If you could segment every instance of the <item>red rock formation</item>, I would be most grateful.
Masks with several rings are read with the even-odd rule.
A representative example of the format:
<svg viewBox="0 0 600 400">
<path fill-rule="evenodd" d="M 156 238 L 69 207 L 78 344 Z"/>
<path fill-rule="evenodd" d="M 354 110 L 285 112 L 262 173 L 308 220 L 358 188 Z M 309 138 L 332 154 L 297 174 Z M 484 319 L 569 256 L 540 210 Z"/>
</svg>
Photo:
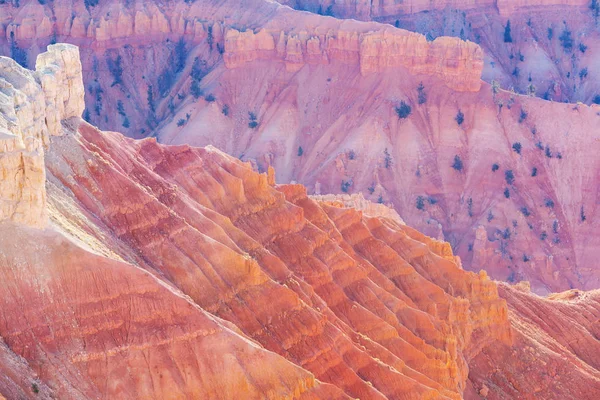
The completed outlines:
<svg viewBox="0 0 600 400">
<path fill-rule="evenodd" d="M 212 147 L 164 146 L 151 139 L 135 141 L 114 133 L 100 131 L 76 117 L 62 119 L 60 135 L 53 135 L 45 155 L 49 228 L 38 229 L 4 219 L 0 224 L 0 336 L 0 392 L 3 397 L 116 398 L 209 398 L 372 399 L 473 398 L 479 394 L 492 398 L 523 397 L 533 392 L 550 399 L 562 399 L 570 393 L 589 399 L 599 396 L 597 360 L 583 350 L 597 347 L 594 339 L 599 311 L 595 293 L 570 292 L 545 299 L 501 284 L 499 288 L 483 271 L 478 274 L 463 271 L 449 244 L 428 237 L 391 218 L 367 214 L 336 201 L 311 199 L 302 185 L 275 185 L 272 168 L 266 175 Z M 47 96 L 46 89 L 30 77 L 28 82 Z M 57 69 L 71 75 L 66 63 Z M 0 121 L 9 120 L 3 110 Z"/>
<path fill-rule="evenodd" d="M 390 203 L 410 225 L 430 235 L 450 242 L 468 270 L 486 269 L 495 280 L 531 280 L 534 292 L 543 293 L 575 287 L 590 289 L 598 287 L 600 280 L 590 250 L 600 247 L 592 221 L 596 212 L 596 111 L 592 108 L 543 102 L 482 86 L 478 91 L 481 54 L 477 45 L 443 37 L 429 43 L 421 36 L 373 22 L 344 21 L 295 11 L 269 2 L 253 0 L 228 17 L 240 4 L 229 1 L 158 5 L 153 2 L 135 2 L 129 7 L 106 0 L 88 10 L 76 1 L 57 1 L 44 6 L 33 0 L 18 8 L 3 4 L 3 25 L 21 47 L 31 44 L 33 54 L 42 38 L 31 32 L 54 7 L 58 39 L 67 36 L 85 46 L 84 57 L 88 119 L 115 129 L 127 125 L 132 135 L 153 134 L 166 144 L 214 145 L 265 170 L 274 165 L 279 182 L 302 182 L 311 193 L 339 193 L 343 187 L 351 193 L 363 192 L 368 200 Z M 400 23 L 410 27 L 426 26 L 433 33 L 457 34 L 464 28 L 466 38 L 478 35 L 484 49 L 498 49 L 496 64 L 486 61 L 483 76 L 509 85 L 515 66 L 520 67 L 519 90 L 526 91 L 529 70 L 540 94 L 556 76 L 572 77 L 552 85 L 552 93 L 561 92 L 570 97 L 574 79 L 588 102 L 594 96 L 594 69 L 589 67 L 589 80 L 579 75 L 593 58 L 593 30 L 573 39 L 590 45 L 585 54 L 575 48 L 575 70 L 559 44 L 563 18 L 569 27 L 589 25 L 593 18 L 587 8 L 566 13 L 560 6 L 544 8 L 548 12 L 512 13 L 513 44 L 503 43 L 505 19 L 492 9 L 489 22 L 479 6 L 464 14 L 444 11 L 402 16 Z M 184 35 L 188 40 L 182 72 L 172 70 L 177 40 Z M 399 119 L 396 110 L 404 100 L 412 107 L 408 119 Z M 540 50 L 565 63 L 537 62 Z M 548 23 L 555 27 L 554 40 L 544 42 Z M 465 168 L 459 174 L 451 168 L 457 155 Z M 85 37 L 71 32 L 79 25 L 85 27 Z M 516 176 L 513 185 L 505 181 L 509 170 Z M 464 124 L 455 124 L 459 110 L 465 116 Z M 518 142 L 523 148 L 521 156 L 511 149 Z M 71 25 L 71 10 L 82 20 Z M 500 166 L 496 173 L 490 172 L 494 162 Z M 162 45 L 147 44 L 146 36 Z M 128 79 L 119 78 L 120 68 Z"/>
<path fill-rule="evenodd" d="M 469 389 L 465 393 L 465 398 L 481 398 L 477 394 L 490 399 L 518 398 L 571 399 L 597 399 L 600 388 L 600 370 L 597 355 L 600 350 L 598 342 L 599 329 L 598 318 L 600 307 L 600 293 L 596 291 L 590 292 L 572 291 L 543 298 L 528 293 L 526 289 L 520 289 L 503 284 L 499 288 L 500 295 L 508 301 L 509 314 L 514 334 L 514 343 L 511 348 L 499 343 L 489 346 L 471 361 Z"/>
</svg>

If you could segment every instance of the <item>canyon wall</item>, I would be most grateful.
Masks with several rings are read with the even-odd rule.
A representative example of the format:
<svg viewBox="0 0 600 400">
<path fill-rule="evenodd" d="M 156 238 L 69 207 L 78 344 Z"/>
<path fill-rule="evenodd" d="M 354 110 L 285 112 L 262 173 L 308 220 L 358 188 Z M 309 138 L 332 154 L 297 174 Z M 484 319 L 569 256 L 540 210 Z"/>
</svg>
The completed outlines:
<svg viewBox="0 0 600 400">
<path fill-rule="evenodd" d="M 25 223 L 29 225 L 43 227 L 46 223 L 46 204 L 44 154 L 44 148 L 49 142 L 49 135 L 60 135 L 62 131 L 61 121 L 73 117 L 80 117 L 84 111 L 83 96 L 84 91 L 81 66 L 77 47 L 68 45 L 54 45 L 38 57 L 35 72 L 24 70 L 13 59 L 0 57 L 0 73 L 3 79 L 0 83 L 0 179 L 0 220 L 10 220 Z"/>
<path fill-rule="evenodd" d="M 294 8 L 333 15 L 344 18 L 356 18 L 366 20 L 394 17 L 410 14 L 414 14 L 426 11 L 440 11 L 446 9 L 468 10 L 479 9 L 497 9 L 501 15 L 507 17 L 516 12 L 533 8 L 545 8 L 553 6 L 565 6 L 583 8 L 590 6 L 590 2 L 586 0 L 465 0 L 436 0 L 432 1 L 420 0 L 399 1 L 391 0 L 343 0 L 339 1 L 325 0 L 279 0 L 280 3 Z"/>
<path fill-rule="evenodd" d="M 173 110 L 182 103 L 181 97 L 189 95 L 190 77 L 196 57 L 202 64 L 203 73 L 224 62 L 233 68 L 249 60 L 261 59 L 284 62 L 289 71 L 296 71 L 306 64 L 336 63 L 358 68 L 366 77 L 388 69 L 408 68 L 414 73 L 439 76 L 445 84 L 458 90 L 472 91 L 479 89 L 483 55 L 476 45 L 455 39 L 441 38 L 429 44 L 423 36 L 377 24 L 342 21 L 293 11 L 274 2 L 259 0 L 245 1 L 241 12 L 238 2 L 167 2 L 140 1 L 120 2 L 103 0 L 87 8 L 82 0 L 58 0 L 41 5 L 37 0 L 21 0 L 18 7 L 9 3 L 0 4 L 0 54 L 11 55 L 24 65 L 30 64 L 47 45 L 56 41 L 69 42 L 81 47 L 84 71 L 86 110 L 85 119 L 105 129 L 125 132 L 133 137 L 146 137 L 165 120 L 173 117 Z M 184 43 L 183 54 L 176 55 L 180 39 Z M 182 57 L 183 66 L 176 67 L 172 60 Z"/>
<path fill-rule="evenodd" d="M 296 35 L 287 35 L 282 31 L 270 33 L 265 30 L 240 32 L 234 29 L 227 30 L 225 36 L 225 48 L 224 61 L 227 68 L 240 68 L 247 62 L 258 60 L 284 61 L 288 72 L 296 72 L 306 64 L 327 64 L 335 62 L 352 65 L 358 65 L 363 76 L 404 66 L 411 73 L 438 77 L 449 87 L 458 91 L 478 91 L 481 84 L 481 74 L 483 67 L 483 54 L 477 45 L 454 38 L 442 37 L 430 43 L 421 35 L 391 28 L 362 32 L 366 28 L 358 23 L 346 23 L 341 30 L 328 30 L 324 27 L 315 29 L 315 33 L 301 32 Z"/>
<path fill-rule="evenodd" d="M 523 397 L 535 392 L 547 399 L 564 399 L 569 393 L 592 399 L 600 394 L 594 334 L 599 313 L 597 294 L 574 291 L 543 298 L 529 293 L 526 284 L 512 287 L 495 283 L 486 274 L 463 271 L 449 244 L 425 236 L 384 211 L 384 204 L 370 205 L 360 196 L 308 197 L 306 187 L 297 184 L 277 185 L 272 167 L 265 174 L 213 147 L 167 146 L 150 139 L 135 141 L 117 133 L 103 132 L 74 116 L 64 121 L 59 135 L 49 135 L 45 158 L 49 229 L 38 229 L 16 221 L 0 221 L 0 323 L 0 397 L 82 399 L 86 398 L 345 399 L 461 399 Z M 79 76 L 62 70 L 57 60 L 39 64 L 54 65 L 58 83 L 66 84 L 64 110 L 80 111 L 65 76 Z M 44 98 L 34 74 L 16 66 L 0 76 L 16 72 Z M 49 49 L 68 51 L 59 58 L 76 67 L 75 48 L 60 46 Z M 578 341 L 570 342 L 574 328 Z"/>
</svg>

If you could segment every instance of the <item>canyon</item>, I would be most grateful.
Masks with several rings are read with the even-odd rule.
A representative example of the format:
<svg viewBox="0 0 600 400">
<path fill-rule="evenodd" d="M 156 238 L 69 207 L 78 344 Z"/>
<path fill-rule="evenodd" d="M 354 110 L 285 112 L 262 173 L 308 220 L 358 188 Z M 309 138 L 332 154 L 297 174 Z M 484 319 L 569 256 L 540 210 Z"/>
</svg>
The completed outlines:
<svg viewBox="0 0 600 400">
<path fill-rule="evenodd" d="M 366 200 L 391 206 L 407 224 L 428 235 L 449 242 L 467 270 L 485 269 L 493 279 L 514 282 L 528 280 L 534 293 L 543 294 L 575 288 L 588 290 L 600 287 L 594 254 L 600 243 L 598 230 L 592 222 L 597 217 L 598 133 L 598 106 L 547 101 L 505 89 L 510 81 L 490 79 L 491 47 L 451 37 L 431 38 L 378 22 L 331 18 L 261 0 L 239 3 L 231 1 L 181 3 L 99 1 L 94 7 L 75 0 L 59 0 L 43 5 L 36 1 L 0 5 L 5 37 L 1 51 L 29 60 L 53 40 L 67 41 L 81 46 L 86 109 L 84 119 L 106 130 L 121 131 L 134 138 L 154 137 L 163 144 L 202 146 L 212 145 L 264 172 L 274 166 L 277 182 L 304 184 L 309 195 L 362 193 Z M 512 54 L 515 63 L 518 49 L 540 44 L 515 38 L 528 27 L 524 17 L 531 14 L 532 24 L 554 18 L 581 19 L 589 26 L 589 9 L 581 4 L 560 3 L 541 8 L 538 15 L 529 8 L 492 6 L 496 13 L 510 14 L 515 41 L 508 46 L 502 41 L 505 20 L 479 24 L 495 48 Z M 401 22 L 409 25 L 428 17 L 430 31 L 435 32 L 433 21 L 462 13 L 445 10 L 409 13 Z M 590 67 L 586 98 L 594 94 L 595 69 Z M 589 31 L 590 43 L 584 57 L 593 57 L 595 31 Z M 475 3 L 464 12 L 483 15 Z M 558 87 L 555 92 L 570 98 L 571 93 Z M 574 10 L 564 15 L 565 7 Z"/>
<path fill-rule="evenodd" d="M 2 104 L 0 124 L 9 138 L 0 151 L 0 170 L 13 174 L 15 153 L 19 152 L 25 166 L 2 190 L 2 201 L 10 210 L 31 209 L 36 213 L 3 212 L 0 222 L 0 395 L 6 398 L 172 398 L 407 399 L 596 398 L 600 392 L 600 374 L 597 361 L 600 307 L 598 292 L 567 291 L 543 298 L 530 292 L 527 282 L 513 286 L 495 283 L 485 272 L 466 272 L 448 244 L 424 235 L 406 225 L 396 213 L 357 195 L 310 196 L 301 184 L 276 184 L 276 171 L 256 172 L 252 163 L 240 161 L 211 146 L 161 145 L 153 138 L 136 140 L 95 128 L 76 115 L 83 112 L 83 83 L 77 47 L 56 43 L 38 57 L 35 72 L 23 69 L 10 59 L 0 58 Z"/>
</svg>

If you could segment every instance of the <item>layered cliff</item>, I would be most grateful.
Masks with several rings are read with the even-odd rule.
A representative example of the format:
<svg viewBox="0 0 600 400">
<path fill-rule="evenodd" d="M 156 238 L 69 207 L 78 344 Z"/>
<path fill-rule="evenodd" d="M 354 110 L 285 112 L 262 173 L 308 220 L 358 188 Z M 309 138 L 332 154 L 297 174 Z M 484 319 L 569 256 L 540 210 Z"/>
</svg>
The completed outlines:
<svg viewBox="0 0 600 400">
<path fill-rule="evenodd" d="M 301 1 L 293 0 L 278 0 L 279 3 L 295 8 L 345 18 L 357 18 L 363 20 L 379 19 L 432 11 L 441 11 L 449 9 L 464 10 L 490 10 L 497 9 L 501 15 L 508 17 L 514 13 L 519 11 L 556 6 L 564 6 L 582 9 L 589 7 L 590 2 L 586 0 L 454 0 L 411 0 L 407 1 L 383 0 L 305 0 Z"/>
<path fill-rule="evenodd" d="M 338 63 L 358 66 L 363 76 L 401 67 L 405 68 L 412 74 L 419 74 L 439 77 L 449 87 L 458 91 L 478 91 L 481 84 L 480 78 L 483 66 L 483 55 L 480 48 L 473 43 L 447 37 L 442 37 L 430 43 L 422 35 L 396 29 L 347 21 L 344 25 L 332 24 L 330 20 L 323 19 L 313 32 L 302 31 L 296 34 L 286 34 L 283 30 L 271 33 L 266 30 L 240 32 L 234 29 L 227 30 L 225 34 L 224 59 L 227 68 L 238 68 L 251 61 L 264 60 L 284 62 L 288 72 L 296 72 L 307 64 L 323 64 Z"/>
<path fill-rule="evenodd" d="M 0 83 L 0 179 L 0 220 L 9 220 L 25 223 L 32 226 L 44 226 L 46 222 L 46 208 L 44 148 L 49 142 L 49 135 L 60 135 L 62 131 L 60 121 L 73 117 L 80 117 L 84 111 L 83 96 L 84 91 L 78 49 L 68 45 L 55 45 L 49 47 L 48 51 L 39 57 L 35 72 L 22 69 L 13 59 L 0 58 L 0 75 L 3 79 Z"/>
<path fill-rule="evenodd" d="M 364 75 L 372 75 L 385 69 L 409 68 L 414 73 L 438 76 L 444 83 L 457 90 L 475 90 L 479 89 L 483 55 L 477 45 L 456 39 L 442 38 L 430 43 L 423 36 L 376 23 L 342 21 L 293 11 L 274 2 L 259 0 L 246 1 L 240 6 L 238 1 L 212 2 L 99 1 L 88 4 L 82 0 L 58 0 L 42 4 L 35 0 L 23 0 L 18 3 L 0 3 L 0 54 L 10 55 L 24 65 L 32 65 L 36 56 L 48 44 L 57 41 L 68 42 L 81 46 L 87 109 L 84 115 L 86 120 L 106 129 L 123 131 L 134 137 L 145 137 L 164 121 L 173 117 L 174 110 L 190 92 L 190 72 L 197 71 L 196 78 L 224 62 L 231 68 L 243 65 L 245 61 L 261 59 L 284 63 L 289 71 L 295 71 L 307 64 L 336 64 L 343 68 L 359 68 Z"/>
<path fill-rule="evenodd" d="M 532 387 L 549 399 L 562 398 L 569 391 L 591 399 L 600 393 L 594 382 L 598 373 L 594 358 L 581 352 L 586 343 L 591 343 L 598 312 L 593 293 L 574 292 L 545 299 L 505 286 L 498 287 L 483 271 L 478 274 L 463 271 L 449 244 L 432 239 L 354 198 L 310 198 L 302 185 L 275 185 L 273 170 L 260 175 L 251 166 L 212 147 L 164 146 L 151 139 L 136 141 L 111 132 L 102 132 L 75 116 L 61 120 L 61 135 L 52 135 L 45 153 L 48 228 L 41 229 L 6 220 L 0 222 L 0 319 L 0 394 L 7 398 L 175 398 L 406 399 L 526 396 Z M 72 47 L 56 46 L 51 51 L 66 50 L 72 63 L 56 64 L 56 76 L 79 76 Z M 15 66 L 30 86 L 46 97 L 45 89 L 35 75 Z M 573 346 L 564 332 L 572 327 L 565 315 L 572 315 L 582 344 Z M 540 366 L 531 359 L 506 358 L 510 353 L 544 357 L 549 363 Z M 570 347 L 558 355 L 545 347 L 548 340 Z M 587 300 L 581 305 L 565 305 L 555 313 L 552 302 L 572 302 L 579 298 Z M 522 375 L 517 387 L 513 373 L 530 368 L 536 372 L 528 378 Z M 556 383 L 545 386 L 547 373 L 557 376 Z M 351 202 L 357 202 L 366 212 L 346 207 Z M 553 319 L 551 326 L 540 320 L 541 314 Z M 543 337 L 527 335 L 531 331 L 545 332 Z M 75 79 L 70 93 L 79 93 Z M 560 385 L 556 393 L 548 389 Z"/>
</svg>

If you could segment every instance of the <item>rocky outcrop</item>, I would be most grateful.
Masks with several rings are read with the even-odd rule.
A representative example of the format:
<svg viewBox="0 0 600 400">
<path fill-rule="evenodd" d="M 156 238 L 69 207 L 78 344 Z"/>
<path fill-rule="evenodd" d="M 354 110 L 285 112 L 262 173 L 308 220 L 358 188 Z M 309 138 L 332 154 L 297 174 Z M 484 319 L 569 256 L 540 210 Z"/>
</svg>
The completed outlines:
<svg viewBox="0 0 600 400">
<path fill-rule="evenodd" d="M 597 338 L 599 329 L 598 318 L 600 310 L 600 293 L 596 291 L 589 292 L 571 291 L 543 298 L 530 294 L 526 288 L 501 284 L 499 288 L 500 295 L 507 300 L 510 318 L 514 334 L 514 342 L 512 348 L 499 343 L 490 345 L 471 361 L 469 389 L 465 392 L 465 398 L 479 398 L 483 396 L 489 399 L 522 398 L 524 393 L 535 398 L 554 399 L 568 398 L 577 399 L 595 399 L 600 391 L 600 366 L 595 355 L 600 349 Z"/>
<path fill-rule="evenodd" d="M 542 299 L 527 292 L 527 287 L 499 286 L 484 273 L 464 272 L 448 243 L 436 241 L 403 224 L 398 218 L 356 196 L 310 198 L 302 185 L 276 185 L 272 168 L 265 174 L 213 147 L 164 146 L 151 139 L 135 141 L 117 133 L 103 132 L 76 118 L 63 124 L 62 135 L 51 135 L 45 159 L 51 229 L 39 230 L 14 221 L 0 221 L 0 330 L 0 396 L 7 398 L 125 398 L 373 399 L 474 398 L 480 394 L 490 398 L 521 397 L 540 391 L 548 399 L 564 398 L 568 391 L 595 398 L 600 392 L 593 380 L 598 373 L 594 356 L 583 353 L 583 347 L 594 346 L 592 335 L 600 312 L 593 293 L 573 292 Z M 563 316 L 572 315 L 579 344 L 570 343 L 572 324 Z M 543 389 L 549 376 L 556 377 L 556 391 Z M 64 110 L 79 110 L 68 94 Z M 520 362 L 516 354 L 527 354 L 527 365 Z M 544 331 L 541 340 L 526 334 Z M 522 371 L 516 386 L 512 373 Z M 355 203 L 364 211 L 344 206 Z M 537 356 L 548 362 L 536 365 Z M 558 345 L 549 351 L 544 345 Z"/>
<path fill-rule="evenodd" d="M 428 11 L 441 11 L 447 9 L 467 10 L 480 9 L 497 9 L 503 15 L 507 17 L 514 13 L 523 9 L 527 9 L 554 6 L 571 6 L 581 8 L 588 7 L 590 2 L 586 0 L 523 0 L 519 1 L 507 0 L 436 0 L 432 1 L 420 0 L 397 1 L 393 0 L 344 0 L 332 2 L 331 0 L 309 0 L 302 2 L 303 9 L 308 9 L 314 12 L 328 13 L 340 17 L 367 20 L 391 17 L 396 17 Z M 294 0 L 278 0 L 279 3 L 295 7 L 299 4 Z"/>
<path fill-rule="evenodd" d="M 366 30 L 367 26 L 362 26 L 358 23 L 351 23 L 337 29 L 315 28 L 314 33 L 304 32 L 288 35 L 283 30 L 270 33 L 266 30 L 240 32 L 234 29 L 227 30 L 225 37 L 225 48 L 224 61 L 227 68 L 238 68 L 249 62 L 256 60 L 268 60 L 284 62 L 288 71 L 295 72 L 307 64 L 326 64 L 338 62 L 358 66 L 363 76 L 384 71 L 391 68 L 406 68 L 411 74 L 435 76 L 444 81 L 450 88 L 460 91 L 478 91 L 481 84 L 480 78 L 483 67 L 483 54 L 476 44 L 446 37 L 439 38 L 430 43 L 421 35 L 397 29 L 375 27 L 376 31 Z"/>
<path fill-rule="evenodd" d="M 405 226 L 405 223 L 396 211 L 392 208 L 384 204 L 375 203 L 365 199 L 361 192 L 357 194 L 342 194 L 336 195 L 332 194 L 324 195 L 313 195 L 309 197 L 315 200 L 333 206 L 351 208 L 362 211 L 366 215 L 370 217 L 379 217 L 391 219 L 400 224 Z"/>
<path fill-rule="evenodd" d="M 50 45 L 47 52 L 40 55 L 34 72 L 23 69 L 14 60 L 0 57 L 0 147 L 0 220 L 11 220 L 42 228 L 46 223 L 46 204 L 44 154 L 44 145 L 48 145 L 49 135 L 59 135 L 62 131 L 61 121 L 73 117 L 80 117 L 84 110 L 82 72 L 77 48 L 69 45 Z"/>
</svg>

